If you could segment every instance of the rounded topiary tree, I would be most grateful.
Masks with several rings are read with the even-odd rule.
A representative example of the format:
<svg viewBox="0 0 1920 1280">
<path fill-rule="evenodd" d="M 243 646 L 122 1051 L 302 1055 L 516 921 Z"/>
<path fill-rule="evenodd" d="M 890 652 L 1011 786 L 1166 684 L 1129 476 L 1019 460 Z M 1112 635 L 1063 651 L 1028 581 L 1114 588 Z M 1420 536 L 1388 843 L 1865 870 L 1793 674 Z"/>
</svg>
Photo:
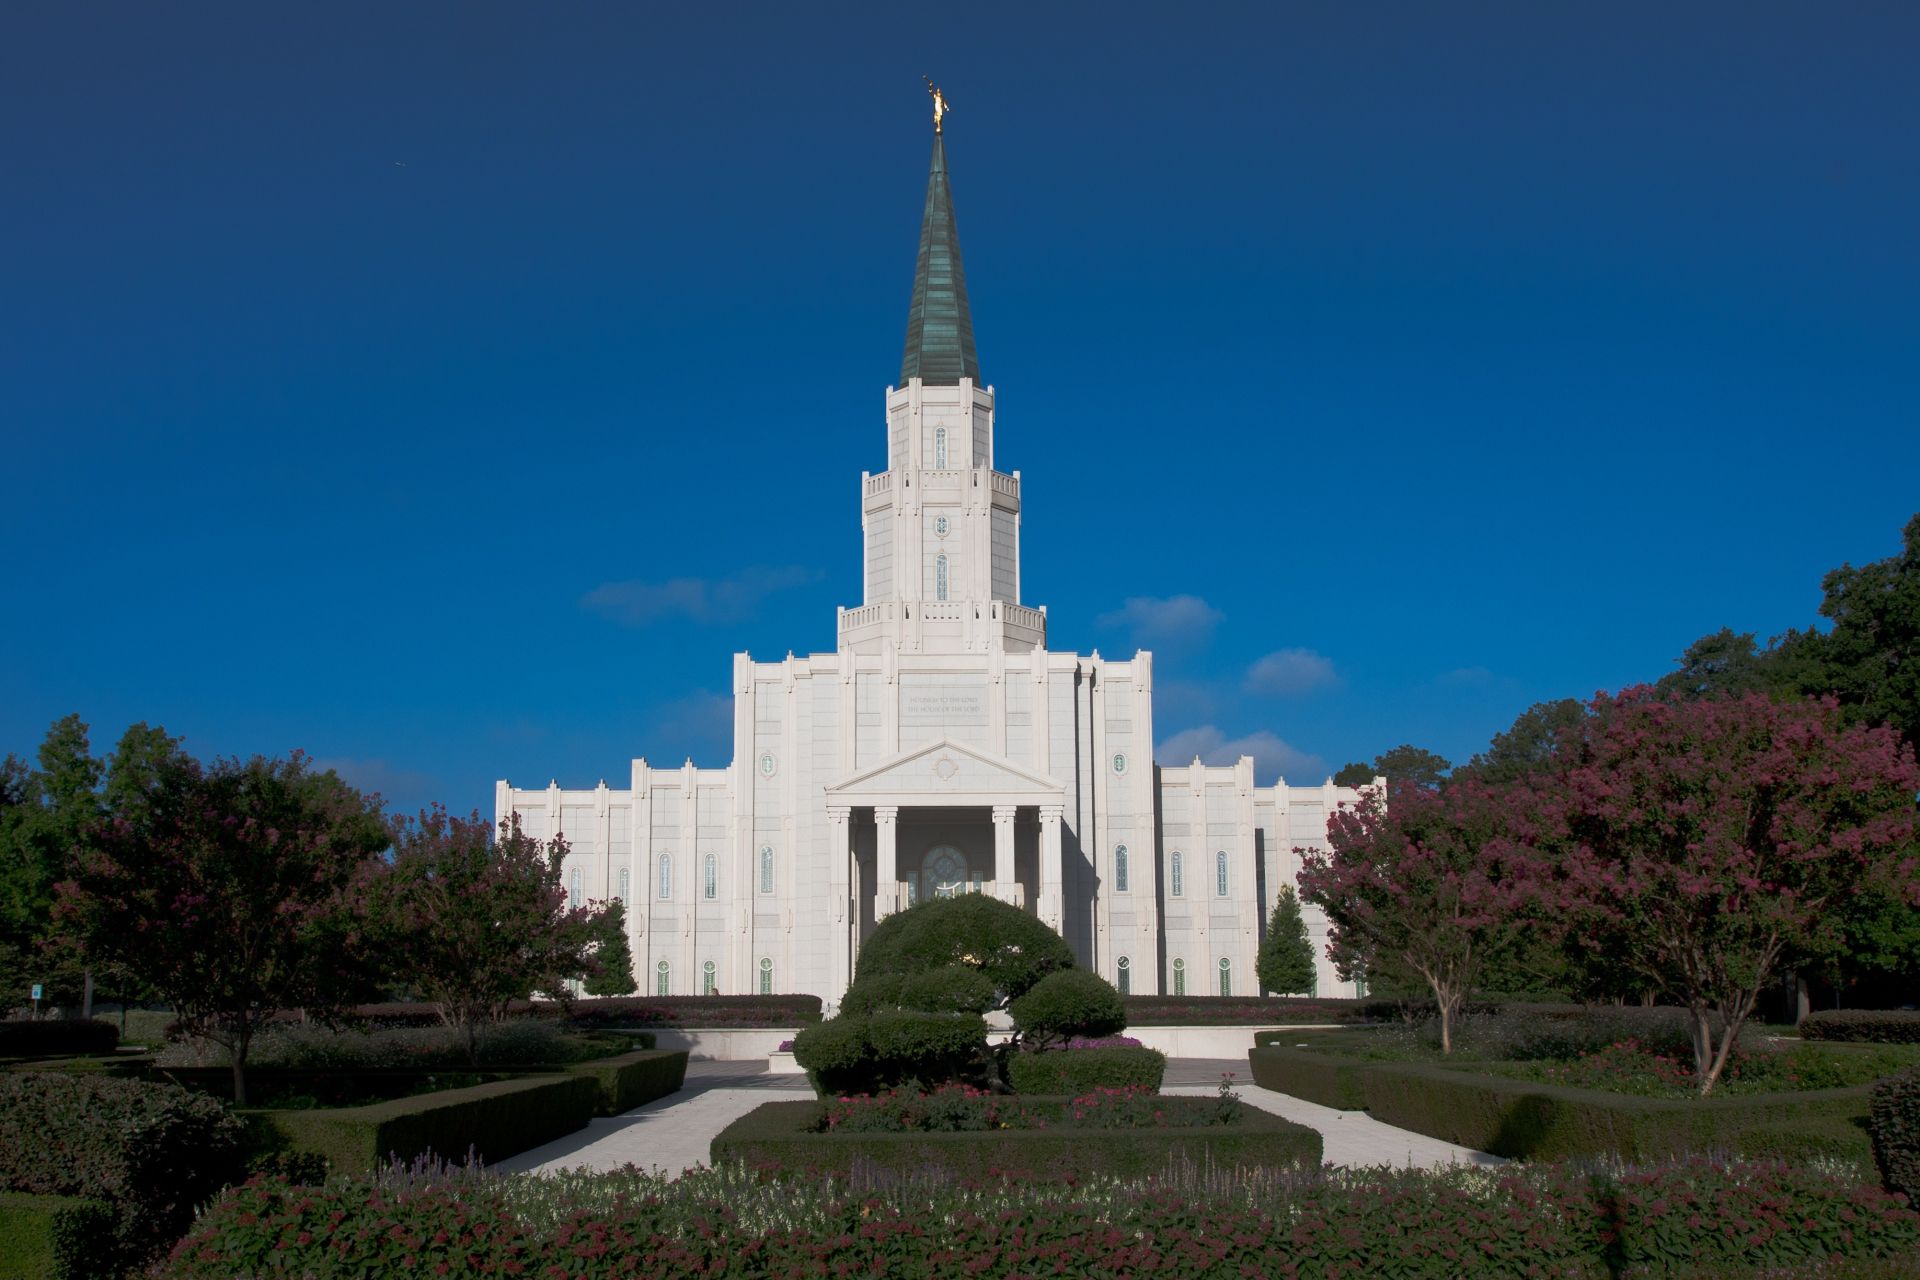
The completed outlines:
<svg viewBox="0 0 1920 1280">
<path fill-rule="evenodd" d="M 882 921 L 862 948 L 855 979 L 842 1000 L 837 1016 L 801 1032 L 794 1041 L 795 1058 L 824 1090 L 836 1093 L 867 1093 L 909 1081 L 930 1085 L 961 1078 L 994 1085 L 999 1074 L 987 1049 L 985 1012 L 1026 994 L 1049 975 L 1073 969 L 1074 958 L 1066 942 L 1041 921 L 1016 907 L 975 894 L 926 901 Z"/>
<path fill-rule="evenodd" d="M 1098 975 L 1086 970 L 1068 969 L 1049 974 L 1012 1003 L 1009 1010 L 1024 1047 L 1039 1051 L 1079 1036 L 1093 1038 L 1114 1035 L 1126 1028 L 1125 1002 L 1116 988 Z"/>
</svg>

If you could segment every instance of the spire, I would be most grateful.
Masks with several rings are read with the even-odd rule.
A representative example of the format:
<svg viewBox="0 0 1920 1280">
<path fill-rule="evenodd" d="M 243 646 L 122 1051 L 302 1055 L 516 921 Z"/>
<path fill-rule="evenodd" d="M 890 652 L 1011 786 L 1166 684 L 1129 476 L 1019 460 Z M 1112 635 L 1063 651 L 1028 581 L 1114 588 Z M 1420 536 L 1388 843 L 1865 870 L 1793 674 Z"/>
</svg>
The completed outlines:
<svg viewBox="0 0 1920 1280">
<path fill-rule="evenodd" d="M 936 128 L 900 380 L 902 386 L 916 376 L 929 385 L 956 385 L 963 377 L 978 381 L 979 371 L 942 136 Z"/>
</svg>

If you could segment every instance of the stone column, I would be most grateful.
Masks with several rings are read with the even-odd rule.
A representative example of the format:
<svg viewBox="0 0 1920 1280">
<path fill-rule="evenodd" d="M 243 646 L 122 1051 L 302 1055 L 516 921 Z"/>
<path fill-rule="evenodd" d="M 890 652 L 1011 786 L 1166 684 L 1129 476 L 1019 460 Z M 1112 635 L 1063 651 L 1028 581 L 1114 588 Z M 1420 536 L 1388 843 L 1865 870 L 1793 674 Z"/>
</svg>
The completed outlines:
<svg viewBox="0 0 1920 1280">
<path fill-rule="evenodd" d="M 1039 811 L 1041 828 L 1039 856 L 1041 877 L 1039 911 L 1040 918 L 1056 931 L 1061 931 L 1064 923 L 1063 883 L 1064 877 L 1062 831 L 1064 805 L 1041 805 Z"/>
<path fill-rule="evenodd" d="M 897 820 L 899 811 L 897 806 L 875 806 L 876 836 L 876 870 L 875 915 L 876 923 L 899 909 L 899 888 L 900 880 L 897 864 Z"/>
<path fill-rule="evenodd" d="M 996 806 L 991 809 L 994 828 L 994 896 L 1005 902 L 1015 905 L 1024 905 L 1015 870 L 1015 832 L 1016 806 Z"/>
<path fill-rule="evenodd" d="M 834 923 L 840 933 L 836 945 L 831 947 L 828 963 L 830 998 L 835 1004 L 850 983 L 858 940 L 859 916 L 854 897 L 853 879 L 855 874 L 851 840 L 850 808 L 836 805 L 827 808 L 830 887 Z M 787 890 L 790 902 L 797 895 L 797 885 Z"/>
</svg>

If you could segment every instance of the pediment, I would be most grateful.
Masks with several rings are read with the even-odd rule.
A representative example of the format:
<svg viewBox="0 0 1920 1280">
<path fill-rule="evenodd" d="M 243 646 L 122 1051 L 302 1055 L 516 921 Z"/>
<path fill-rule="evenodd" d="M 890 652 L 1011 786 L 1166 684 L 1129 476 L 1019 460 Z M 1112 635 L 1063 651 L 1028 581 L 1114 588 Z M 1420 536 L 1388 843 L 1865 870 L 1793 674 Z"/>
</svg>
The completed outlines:
<svg viewBox="0 0 1920 1280">
<path fill-rule="evenodd" d="M 853 804 L 892 803 L 908 805 L 1062 803 L 1065 785 L 1005 759 L 947 738 L 910 750 L 825 787 L 828 799 Z"/>
</svg>

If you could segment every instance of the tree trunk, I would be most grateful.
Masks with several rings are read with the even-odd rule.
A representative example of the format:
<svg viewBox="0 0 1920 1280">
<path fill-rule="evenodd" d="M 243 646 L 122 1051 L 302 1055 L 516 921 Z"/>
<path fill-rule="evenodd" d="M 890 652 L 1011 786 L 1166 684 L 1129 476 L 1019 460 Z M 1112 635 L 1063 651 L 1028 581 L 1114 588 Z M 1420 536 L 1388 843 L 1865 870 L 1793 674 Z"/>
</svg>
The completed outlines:
<svg viewBox="0 0 1920 1280">
<path fill-rule="evenodd" d="M 234 1104 L 236 1108 L 245 1106 L 247 1102 L 245 1074 L 245 1066 L 250 1044 L 250 1033 L 242 1033 L 235 1036 L 230 1048 L 230 1057 L 232 1065 Z"/>
<path fill-rule="evenodd" d="M 1457 1000 L 1452 998 L 1439 982 L 1430 980 L 1430 985 L 1435 995 L 1439 1013 L 1442 1052 L 1444 1057 L 1450 1055 L 1452 1050 L 1451 1035 L 1454 1010 Z"/>
</svg>

